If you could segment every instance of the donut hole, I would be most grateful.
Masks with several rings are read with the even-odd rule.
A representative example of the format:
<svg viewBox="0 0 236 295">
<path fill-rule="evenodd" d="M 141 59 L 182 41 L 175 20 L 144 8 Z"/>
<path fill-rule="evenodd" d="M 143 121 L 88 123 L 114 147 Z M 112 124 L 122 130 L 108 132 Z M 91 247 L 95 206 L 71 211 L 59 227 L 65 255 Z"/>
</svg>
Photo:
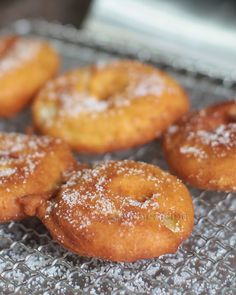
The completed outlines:
<svg viewBox="0 0 236 295">
<path fill-rule="evenodd" d="M 134 175 L 130 176 L 117 176 L 113 178 L 111 183 L 109 183 L 109 187 L 111 191 L 113 191 L 118 195 L 121 197 L 125 198 L 129 198 L 138 202 L 143 203 L 154 195 L 156 191 L 156 189 L 153 182 L 145 180 L 145 182 L 142 177 L 138 176 L 132 176 Z"/>
<path fill-rule="evenodd" d="M 109 98 L 124 90 L 126 87 L 128 82 L 128 78 L 126 73 L 108 69 L 106 70 L 99 71 L 92 76 L 89 86 L 89 92 L 99 100 L 109 100 Z"/>
</svg>

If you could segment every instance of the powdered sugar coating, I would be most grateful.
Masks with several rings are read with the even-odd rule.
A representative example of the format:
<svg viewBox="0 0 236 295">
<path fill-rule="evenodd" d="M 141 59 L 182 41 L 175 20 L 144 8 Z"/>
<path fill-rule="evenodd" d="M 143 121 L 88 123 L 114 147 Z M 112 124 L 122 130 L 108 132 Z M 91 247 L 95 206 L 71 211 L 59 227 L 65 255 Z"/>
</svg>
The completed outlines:
<svg viewBox="0 0 236 295">
<path fill-rule="evenodd" d="M 173 176 L 155 166 L 141 162 L 123 160 L 100 163 L 90 168 L 82 169 L 74 173 L 67 183 L 63 185 L 50 201 L 43 204 L 37 215 L 44 223 L 51 233 L 62 245 L 80 255 L 98 257 L 114 261 L 125 261 L 129 262 L 141 259 L 155 257 L 168 253 L 173 253 L 184 239 L 190 234 L 194 221 L 192 200 L 185 186 Z"/>
<path fill-rule="evenodd" d="M 16 41 L 8 51 L 1 57 L 0 58 L 0 77 L 9 72 L 22 66 L 25 62 L 29 62 L 30 61 L 37 56 L 38 53 L 42 45 L 42 43 L 38 41 L 19 38 Z"/>
<path fill-rule="evenodd" d="M 46 157 L 47 153 L 44 149 L 48 147 L 52 143 L 52 139 L 48 137 L 43 137 L 29 136 L 21 134 L 11 133 L 0 133 L 0 184 L 5 185 L 9 182 L 7 181 L 19 183 L 20 182 L 25 183 L 30 175 L 32 175 L 37 168 L 42 158 Z"/>
<path fill-rule="evenodd" d="M 236 101 L 228 101 L 214 105 L 202 110 L 193 112 L 185 116 L 178 122 L 172 130 L 168 130 L 164 138 L 163 145 L 167 160 L 173 171 L 184 180 L 193 186 L 201 189 L 225 191 L 235 191 L 236 177 L 235 178 L 236 158 Z"/>
<path fill-rule="evenodd" d="M 227 148 L 236 147 L 236 142 L 235 138 L 236 132 L 236 124 L 231 124 L 226 125 L 224 124 L 219 125 L 217 128 L 212 131 L 199 130 L 196 132 L 196 136 L 200 139 L 202 143 L 206 145 L 210 145 L 212 148 L 224 145 Z"/>
<path fill-rule="evenodd" d="M 205 151 L 198 147 L 192 146 L 181 146 L 180 149 L 179 148 L 181 154 L 192 155 L 198 158 L 203 159 L 208 157 Z"/>
<path fill-rule="evenodd" d="M 125 160 L 116 162 L 111 161 L 96 165 L 91 169 L 86 169 L 76 172 L 62 188 L 59 194 L 59 198 L 49 201 L 46 211 L 45 218 L 49 218 L 52 214 L 56 215 L 58 219 L 64 220 L 74 228 L 86 230 L 95 222 L 105 222 L 109 224 L 119 223 L 121 226 L 131 228 L 136 225 L 151 219 L 158 221 L 162 221 L 165 216 L 159 210 L 159 199 L 162 204 L 165 197 L 165 185 L 171 186 L 173 192 L 178 193 L 182 186 L 182 183 L 165 172 L 155 167 L 141 162 L 134 164 L 135 162 Z M 181 226 L 177 220 L 173 230 L 181 231 Z M 127 185 L 127 182 L 133 185 L 130 191 Z M 136 189 L 133 183 L 138 184 Z M 178 199 L 182 201 L 181 194 Z M 159 170 L 157 174 L 155 169 Z"/>
<path fill-rule="evenodd" d="M 172 134 L 176 133 L 179 129 L 180 128 L 176 125 L 173 125 L 169 127 L 167 131 L 169 133 L 167 134 Z"/>
<path fill-rule="evenodd" d="M 52 82 L 48 83 L 41 94 L 42 97 L 47 96 L 46 104 L 42 104 L 40 112 L 42 118 L 47 120 L 46 124 L 50 126 L 50 121 L 55 120 L 56 117 L 62 117 L 66 116 L 79 117 L 84 115 L 89 116 L 91 119 L 96 117 L 99 113 L 112 115 L 116 112 L 121 111 L 132 104 L 132 101 L 145 97 L 150 96 L 154 97 L 158 99 L 165 93 L 173 93 L 176 91 L 175 87 L 170 87 L 163 76 L 159 71 L 153 68 L 151 72 L 146 72 L 141 68 L 140 64 L 134 66 L 123 66 L 121 62 L 116 60 L 112 61 L 99 63 L 93 66 L 82 69 L 58 78 Z M 127 76 L 125 85 L 118 91 L 114 90 L 114 94 L 110 94 L 104 100 L 92 92 L 90 82 L 94 79 L 95 75 L 99 75 L 99 73 L 110 69 L 111 67 L 113 71 L 123 71 Z M 100 83 L 104 83 L 102 79 Z M 103 88 L 107 88 L 105 84 Z"/>
<path fill-rule="evenodd" d="M 218 158 L 224 157 L 231 153 L 233 154 L 236 149 L 236 124 L 234 118 L 232 115 L 232 110 L 235 110 L 235 102 L 225 102 L 220 105 L 216 105 L 187 116 L 181 121 L 175 125 L 168 128 L 165 139 L 169 146 L 175 140 L 179 143 L 176 145 L 181 155 L 192 156 L 200 160 L 206 160 L 212 155 Z"/>
<path fill-rule="evenodd" d="M 0 178 L 3 177 L 8 177 L 12 175 L 16 172 L 16 168 L 5 168 L 1 167 L 0 172 Z"/>
<path fill-rule="evenodd" d="M 89 112 L 93 112 L 98 113 L 108 109 L 108 105 L 106 101 L 101 101 L 97 100 L 95 96 L 90 96 L 86 93 L 71 93 L 70 95 L 68 94 L 62 94 L 60 98 L 61 103 L 62 101 L 63 108 L 63 112 L 64 112 L 71 115 L 72 117 L 76 117 L 80 115 L 80 113 Z"/>
</svg>

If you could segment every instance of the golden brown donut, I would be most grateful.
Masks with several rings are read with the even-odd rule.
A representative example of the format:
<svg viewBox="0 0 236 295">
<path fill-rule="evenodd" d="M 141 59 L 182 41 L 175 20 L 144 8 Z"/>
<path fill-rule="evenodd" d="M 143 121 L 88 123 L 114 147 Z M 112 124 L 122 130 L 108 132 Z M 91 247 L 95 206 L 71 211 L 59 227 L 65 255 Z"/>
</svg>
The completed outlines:
<svg viewBox="0 0 236 295">
<path fill-rule="evenodd" d="M 189 106 L 187 96 L 183 90 L 170 76 L 151 66 L 137 61 L 121 60 L 101 65 L 99 64 L 75 70 L 64 75 L 47 84 L 37 97 L 33 106 L 33 116 L 36 127 L 44 134 L 62 138 L 74 149 L 79 152 L 99 153 L 130 148 L 150 141 L 157 137 L 172 123 L 186 112 Z"/>
<path fill-rule="evenodd" d="M 32 97 L 48 79 L 52 77 L 57 72 L 59 65 L 59 58 L 54 49 L 45 42 L 33 39 L 16 36 L 10 36 L 0 39 L 0 117 L 8 117 L 13 115 L 22 110 L 28 103 Z"/>
<path fill-rule="evenodd" d="M 124 261 L 128 262 L 140 259 L 156 257 L 166 253 L 174 253 L 182 241 L 188 237 L 192 230 L 194 219 L 192 200 L 187 189 L 178 179 L 155 166 L 139 162 L 124 160 L 125 161 L 109 162 L 76 172 L 51 200 L 47 201 L 37 209 L 37 215 L 43 222 L 57 241 L 67 248 L 80 255 L 101 258 L 113 261 Z"/>
<path fill-rule="evenodd" d="M 211 106 L 205 109 L 191 113 L 185 116 L 175 125 L 171 126 L 164 136 L 163 145 L 167 161 L 171 167 L 172 171 L 195 187 L 208 190 L 229 191 L 236 191 L 236 176 L 235 172 L 236 166 L 236 101 L 224 102 Z"/>
<path fill-rule="evenodd" d="M 74 168 L 75 161 L 68 147 L 59 139 L 54 139 L 47 137 L 39 137 L 13 133 L 0 133 L 0 222 L 4 222 L 12 220 L 17 220 L 25 217 L 22 206 L 27 207 L 27 211 L 31 212 L 30 205 L 35 206 L 42 201 L 43 198 L 48 198 L 51 191 L 56 189 L 59 184 L 64 180 L 64 174 Z M 22 197 L 23 199 L 21 204 Z"/>
</svg>

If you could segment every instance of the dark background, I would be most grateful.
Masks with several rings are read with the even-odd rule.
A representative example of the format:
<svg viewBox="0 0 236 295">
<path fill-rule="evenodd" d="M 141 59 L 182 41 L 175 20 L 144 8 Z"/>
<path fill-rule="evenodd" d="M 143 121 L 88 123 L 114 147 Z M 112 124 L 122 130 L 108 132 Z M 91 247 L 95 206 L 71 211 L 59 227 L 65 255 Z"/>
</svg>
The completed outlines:
<svg viewBox="0 0 236 295">
<path fill-rule="evenodd" d="M 87 14 L 92 0 L 0 0 L 0 24 L 1 26 L 20 18 L 43 18 L 49 20 L 56 20 L 62 23 L 70 23 L 79 27 Z M 203 18 L 210 19 L 219 23 L 223 23 L 227 25 L 236 27 L 236 0 L 156 0 L 156 2 L 163 2 L 177 6 L 181 9 L 185 10 L 189 14 L 195 16 L 200 16 Z M 147 5 L 151 5 L 151 1 L 146 0 Z"/>
<path fill-rule="evenodd" d="M 24 18 L 43 18 L 49 20 L 56 20 L 64 24 L 70 23 L 75 25 L 79 27 L 87 13 L 91 2 L 93 2 L 89 0 L 0 0 L 0 26 L 10 23 L 17 19 Z"/>
</svg>

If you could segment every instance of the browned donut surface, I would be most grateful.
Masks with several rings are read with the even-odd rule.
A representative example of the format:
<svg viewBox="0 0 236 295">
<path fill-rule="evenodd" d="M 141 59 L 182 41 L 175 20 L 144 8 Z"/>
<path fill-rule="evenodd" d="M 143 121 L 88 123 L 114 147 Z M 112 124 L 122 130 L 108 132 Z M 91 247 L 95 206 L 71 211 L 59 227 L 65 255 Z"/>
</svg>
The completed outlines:
<svg viewBox="0 0 236 295">
<path fill-rule="evenodd" d="M 63 185 L 55 197 L 38 208 L 37 214 L 47 227 L 54 238 L 67 248 L 81 255 L 101 258 L 114 261 L 134 261 L 139 259 L 156 257 L 166 253 L 172 253 L 176 251 L 181 242 L 189 236 L 192 230 L 194 217 L 192 201 L 188 191 L 181 181 L 153 165 L 125 160 L 116 162 L 109 162 L 97 165 L 90 169 L 84 169 L 74 173 L 67 183 Z"/>
<path fill-rule="evenodd" d="M 186 116 L 175 125 L 171 126 L 164 136 L 163 145 L 166 158 L 172 170 L 180 177 L 187 181 L 195 187 L 209 190 L 230 191 L 236 191 L 236 176 L 235 172 L 236 166 L 236 101 L 224 102 L 190 114 Z"/>
<path fill-rule="evenodd" d="M 187 97 L 184 91 L 178 83 L 165 73 L 151 66 L 137 61 L 123 60 L 90 66 L 72 71 L 47 84 L 38 95 L 33 106 L 33 116 L 36 127 L 44 134 L 63 138 L 71 147 L 79 152 L 86 152 L 99 153 L 130 148 L 150 141 L 157 137 L 172 123 L 179 118 L 187 111 L 189 106 Z"/>
<path fill-rule="evenodd" d="M 64 177 L 63 174 L 73 168 L 75 164 L 74 160 L 68 147 L 61 140 L 44 137 L 29 136 L 15 133 L 0 133 L 0 222 L 5 222 L 11 220 L 16 220 L 25 217 L 23 211 L 23 207 L 28 208 L 24 211 L 31 211 L 31 207 L 36 205 L 33 203 L 38 203 L 44 198 L 48 198 L 51 191 L 55 190 Z M 21 204 L 21 199 L 23 199 Z"/>
<path fill-rule="evenodd" d="M 28 38 L 16 36 L 8 36 L 0 39 L 0 116 L 7 117 L 14 115 L 25 107 L 33 96 L 45 82 L 53 76 L 57 71 L 59 64 L 59 59 L 57 54 L 51 46 L 44 41 Z"/>
</svg>

